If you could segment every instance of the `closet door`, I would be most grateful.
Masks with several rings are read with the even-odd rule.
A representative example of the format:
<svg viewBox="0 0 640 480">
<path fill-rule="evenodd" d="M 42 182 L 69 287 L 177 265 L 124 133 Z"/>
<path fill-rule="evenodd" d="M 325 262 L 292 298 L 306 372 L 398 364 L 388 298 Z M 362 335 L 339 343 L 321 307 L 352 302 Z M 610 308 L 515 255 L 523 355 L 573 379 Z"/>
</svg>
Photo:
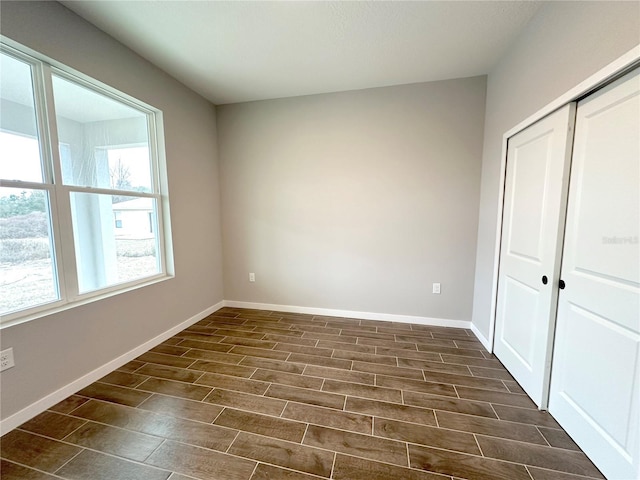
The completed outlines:
<svg viewBox="0 0 640 480">
<path fill-rule="evenodd" d="M 557 299 L 556 284 L 559 272 L 569 171 L 572 130 L 575 113 L 575 104 L 571 104 L 548 116 L 509 139 L 508 143 L 502 235 L 496 313 L 495 354 L 538 406 L 545 409 L 548 396 L 550 364 Z"/>
<path fill-rule="evenodd" d="M 640 70 L 636 70 L 581 102 L 578 106 L 561 280 L 565 286 L 560 290 L 554 352 L 549 411 L 609 479 L 640 479 L 640 243 Z"/>
</svg>

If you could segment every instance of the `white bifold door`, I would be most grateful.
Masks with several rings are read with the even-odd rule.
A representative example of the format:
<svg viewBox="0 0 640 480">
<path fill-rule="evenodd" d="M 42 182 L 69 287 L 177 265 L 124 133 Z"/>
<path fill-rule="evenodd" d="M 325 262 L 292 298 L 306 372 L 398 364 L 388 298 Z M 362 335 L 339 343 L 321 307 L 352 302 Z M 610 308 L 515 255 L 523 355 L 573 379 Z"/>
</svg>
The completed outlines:
<svg viewBox="0 0 640 480">
<path fill-rule="evenodd" d="M 555 338 L 549 407 L 549 411 L 609 479 L 640 479 L 640 136 L 640 70 L 636 70 L 578 103 L 560 287 Z"/>
<path fill-rule="evenodd" d="M 546 409 L 557 301 L 557 283 L 559 278 L 563 230 L 575 111 L 575 104 L 570 104 L 541 120 L 508 140 L 502 237 L 496 315 L 494 352 L 537 405 Z"/>
</svg>

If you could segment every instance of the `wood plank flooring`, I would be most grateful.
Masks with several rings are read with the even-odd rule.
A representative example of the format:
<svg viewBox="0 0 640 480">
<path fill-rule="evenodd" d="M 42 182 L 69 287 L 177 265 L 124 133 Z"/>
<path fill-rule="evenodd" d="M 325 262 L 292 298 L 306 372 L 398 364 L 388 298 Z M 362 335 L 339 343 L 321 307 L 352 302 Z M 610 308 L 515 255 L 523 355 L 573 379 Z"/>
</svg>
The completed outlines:
<svg viewBox="0 0 640 480">
<path fill-rule="evenodd" d="M 494 356 L 489 355 L 469 330 L 231 308 L 223 308 L 0 438 L 1 479 L 157 480 L 308 480 L 326 478 L 338 480 L 483 480 L 582 480 L 603 477 L 548 413 L 540 412 Z"/>
</svg>

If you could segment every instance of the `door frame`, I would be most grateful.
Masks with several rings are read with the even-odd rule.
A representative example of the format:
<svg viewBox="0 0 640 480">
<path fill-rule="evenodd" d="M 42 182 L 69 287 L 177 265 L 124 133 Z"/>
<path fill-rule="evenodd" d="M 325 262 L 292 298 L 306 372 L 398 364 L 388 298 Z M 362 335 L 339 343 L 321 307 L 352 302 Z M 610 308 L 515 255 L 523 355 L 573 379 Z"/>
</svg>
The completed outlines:
<svg viewBox="0 0 640 480">
<path fill-rule="evenodd" d="M 488 339 L 481 335 L 480 339 L 489 352 L 493 353 L 494 349 L 499 267 L 502 234 L 505 184 L 506 176 L 507 150 L 508 139 L 538 121 L 569 103 L 576 101 L 599 88 L 624 72 L 640 64 L 640 43 L 630 50 L 548 104 L 503 134 L 502 142 L 496 230 L 495 234 L 491 302 L 489 332 Z M 478 333 L 477 329 L 473 330 Z"/>
</svg>

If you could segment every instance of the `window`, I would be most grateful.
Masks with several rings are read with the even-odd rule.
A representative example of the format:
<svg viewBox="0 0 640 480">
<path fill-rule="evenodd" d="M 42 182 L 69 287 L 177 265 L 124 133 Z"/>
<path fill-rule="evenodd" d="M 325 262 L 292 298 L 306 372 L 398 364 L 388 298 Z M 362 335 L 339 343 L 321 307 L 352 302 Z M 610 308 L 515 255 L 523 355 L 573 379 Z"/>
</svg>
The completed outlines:
<svg viewBox="0 0 640 480">
<path fill-rule="evenodd" d="M 160 114 L 157 110 L 65 69 L 55 67 L 1 43 L 0 48 L 0 243 L 0 314 L 4 322 L 74 305 L 92 298 L 115 293 L 167 277 L 162 208 L 167 192 L 161 190 L 156 129 Z"/>
</svg>

